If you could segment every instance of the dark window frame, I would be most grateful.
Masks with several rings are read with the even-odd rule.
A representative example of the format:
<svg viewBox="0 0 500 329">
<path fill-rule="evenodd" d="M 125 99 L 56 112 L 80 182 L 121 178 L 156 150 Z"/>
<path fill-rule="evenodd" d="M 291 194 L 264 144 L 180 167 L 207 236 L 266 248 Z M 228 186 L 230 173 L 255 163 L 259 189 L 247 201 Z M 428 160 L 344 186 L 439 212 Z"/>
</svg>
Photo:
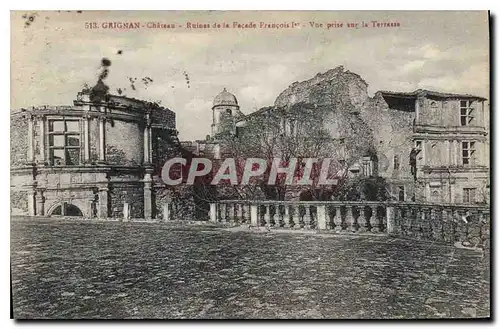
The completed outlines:
<svg viewBox="0 0 500 329">
<path fill-rule="evenodd" d="M 48 138 L 49 160 L 51 166 L 76 166 L 81 165 L 82 161 L 81 156 L 82 145 L 81 124 L 79 119 L 69 118 L 56 118 L 48 120 Z M 71 163 L 69 153 L 73 150 L 78 150 L 77 164 L 72 162 Z M 62 136 L 64 140 L 63 145 L 54 145 L 54 142 L 57 136 Z M 62 157 L 61 161 L 56 161 L 54 153 L 59 150 L 62 150 Z M 55 130 L 54 125 L 57 122 L 63 122 L 63 130 Z M 77 129 L 69 129 L 68 124 L 69 122 L 77 124 Z M 71 137 L 75 138 L 76 137 L 78 141 L 78 145 L 71 145 Z"/>
</svg>

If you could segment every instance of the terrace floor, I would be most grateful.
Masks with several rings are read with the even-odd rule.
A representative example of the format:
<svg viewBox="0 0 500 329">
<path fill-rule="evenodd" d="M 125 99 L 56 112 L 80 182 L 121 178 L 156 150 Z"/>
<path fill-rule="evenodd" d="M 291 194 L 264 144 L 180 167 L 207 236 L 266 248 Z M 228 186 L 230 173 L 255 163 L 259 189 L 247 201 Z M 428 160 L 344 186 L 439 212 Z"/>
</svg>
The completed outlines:
<svg viewBox="0 0 500 329">
<path fill-rule="evenodd" d="M 209 226 L 198 226 L 140 223 L 103 222 L 25 221 L 12 220 L 11 225 L 11 272 L 14 318 L 19 319 L 46 318 L 100 318 L 205 318 L 410 318 L 489 317 L 489 259 L 479 251 L 378 236 L 232 231 Z"/>
</svg>

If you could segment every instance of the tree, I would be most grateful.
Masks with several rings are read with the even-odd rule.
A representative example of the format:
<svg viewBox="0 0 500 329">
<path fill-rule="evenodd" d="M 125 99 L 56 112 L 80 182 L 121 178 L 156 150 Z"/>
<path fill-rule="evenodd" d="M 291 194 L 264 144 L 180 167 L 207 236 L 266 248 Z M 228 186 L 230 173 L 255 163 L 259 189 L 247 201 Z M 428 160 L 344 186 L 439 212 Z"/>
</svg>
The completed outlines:
<svg viewBox="0 0 500 329">
<path fill-rule="evenodd" d="M 235 122 L 229 119 L 223 120 L 223 133 L 217 136 L 223 150 L 222 156 L 238 159 L 256 158 L 265 159 L 267 164 L 267 169 L 260 178 L 245 186 L 232 186 L 242 198 L 263 198 L 269 199 L 284 200 L 286 193 L 292 189 L 298 189 L 311 200 L 319 200 L 328 199 L 333 195 L 344 189 L 349 177 L 349 168 L 359 160 L 362 156 L 373 152 L 369 130 L 359 117 L 347 111 L 337 110 L 335 107 L 304 103 L 297 103 L 286 107 L 270 107 L 264 108 L 247 116 L 244 121 L 236 124 L 238 126 L 244 123 L 242 127 L 235 127 Z M 312 158 L 320 160 L 331 159 L 328 169 L 329 178 L 337 178 L 337 185 L 319 185 L 321 162 L 312 166 L 310 175 L 311 183 L 306 185 L 298 186 L 291 186 L 287 184 L 285 175 L 279 175 L 274 184 L 267 184 L 271 171 L 271 167 L 276 165 L 275 158 L 280 158 L 280 166 L 287 166 L 294 157 L 298 164 L 294 174 L 296 179 L 300 179 L 305 171 L 305 159 Z M 238 171 L 243 171 L 242 162 L 239 161 Z"/>
</svg>

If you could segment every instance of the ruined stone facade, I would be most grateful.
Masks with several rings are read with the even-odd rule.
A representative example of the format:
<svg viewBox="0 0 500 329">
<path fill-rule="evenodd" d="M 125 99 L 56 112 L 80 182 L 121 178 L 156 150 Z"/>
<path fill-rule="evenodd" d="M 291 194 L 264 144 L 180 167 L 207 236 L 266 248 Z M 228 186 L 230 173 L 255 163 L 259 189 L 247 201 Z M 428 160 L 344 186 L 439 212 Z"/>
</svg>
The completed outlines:
<svg viewBox="0 0 500 329">
<path fill-rule="evenodd" d="M 72 106 L 46 106 L 14 111 L 11 115 L 11 214 L 16 215 L 45 216 L 65 215 L 70 216 L 84 216 L 90 218 L 126 217 L 131 218 L 154 218 L 156 214 L 155 194 L 164 187 L 158 181 L 165 154 L 175 141 L 177 134 L 175 127 L 175 113 L 168 109 L 152 103 L 120 96 L 107 95 L 105 99 L 91 99 L 89 92 L 80 92 Z"/>
<path fill-rule="evenodd" d="M 411 157 L 408 152 L 414 150 L 415 179 L 416 197 L 417 201 L 456 203 L 489 203 L 489 107 L 485 98 L 466 94 L 458 94 L 442 93 L 425 90 L 418 90 L 411 93 L 379 92 L 378 96 L 383 97 L 389 106 L 397 111 L 411 114 L 412 124 L 406 126 L 412 128 L 411 134 L 409 130 L 404 136 L 411 136 L 411 143 L 403 149 L 405 157 Z"/>
<path fill-rule="evenodd" d="M 372 98 L 367 95 L 368 84 L 358 75 L 341 67 L 319 74 L 306 81 L 293 83 L 277 97 L 274 105 L 257 111 L 235 121 L 236 129 L 244 128 L 246 120 L 255 115 L 265 115 L 271 111 L 278 111 L 302 104 L 328 110 L 329 114 L 324 121 L 341 154 L 355 153 L 356 161 L 348 168 L 350 177 L 363 176 L 377 176 L 385 178 L 389 184 L 388 188 L 393 200 L 404 201 L 421 201 L 441 203 L 489 203 L 489 107 L 486 99 L 474 95 L 445 93 L 423 90 L 408 93 L 379 91 Z M 283 132 L 292 131 L 296 120 L 307 120 L 307 118 L 291 118 L 283 115 Z"/>
</svg>

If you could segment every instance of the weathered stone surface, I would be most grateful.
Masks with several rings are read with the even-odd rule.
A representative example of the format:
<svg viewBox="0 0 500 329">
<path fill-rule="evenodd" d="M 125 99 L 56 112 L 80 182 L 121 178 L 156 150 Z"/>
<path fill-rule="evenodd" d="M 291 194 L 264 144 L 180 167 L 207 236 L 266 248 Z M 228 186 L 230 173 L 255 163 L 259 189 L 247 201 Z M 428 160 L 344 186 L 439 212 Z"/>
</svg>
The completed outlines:
<svg viewBox="0 0 500 329">
<path fill-rule="evenodd" d="M 383 237 L 294 234 L 231 232 L 200 226 L 194 227 L 130 223 L 85 223 L 24 222 L 12 221 L 11 262 L 14 318 L 301 318 L 404 318 L 489 317 L 489 263 L 477 251 Z"/>
</svg>

